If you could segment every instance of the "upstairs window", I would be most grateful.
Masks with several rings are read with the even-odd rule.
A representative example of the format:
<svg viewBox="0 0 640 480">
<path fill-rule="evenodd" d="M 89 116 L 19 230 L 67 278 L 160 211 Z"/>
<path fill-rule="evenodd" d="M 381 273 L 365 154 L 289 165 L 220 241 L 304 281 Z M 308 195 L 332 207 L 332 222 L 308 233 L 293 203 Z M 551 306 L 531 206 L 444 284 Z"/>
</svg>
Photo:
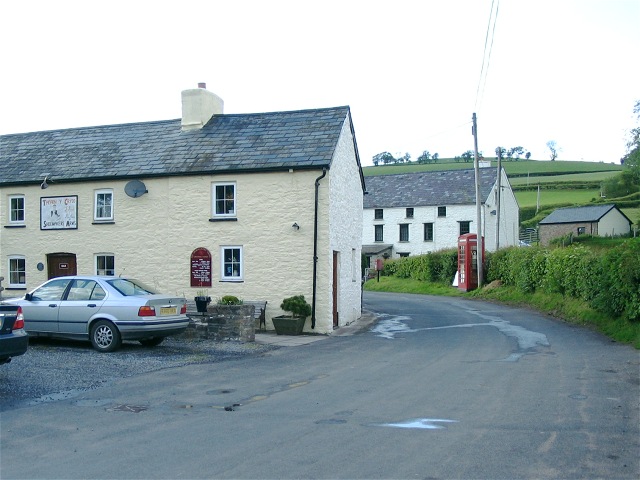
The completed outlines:
<svg viewBox="0 0 640 480">
<path fill-rule="evenodd" d="M 383 209 L 375 209 L 374 214 L 374 219 L 379 220 L 383 219 Z"/>
<path fill-rule="evenodd" d="M 447 213 L 446 210 L 446 206 L 439 206 L 437 211 L 438 217 L 446 217 Z"/>
<path fill-rule="evenodd" d="M 470 221 L 460 221 L 459 224 L 459 235 L 463 235 L 469 233 L 470 233 Z"/>
<path fill-rule="evenodd" d="M 25 221 L 25 199 L 24 195 L 9 196 L 9 224 L 23 224 Z"/>
<path fill-rule="evenodd" d="M 399 241 L 404 242 L 408 242 L 409 240 L 409 224 L 400 224 L 399 227 Z"/>
<path fill-rule="evenodd" d="M 114 221 L 113 206 L 113 190 L 109 189 L 99 190 L 95 191 L 94 218 L 95 221 Z"/>
<path fill-rule="evenodd" d="M 381 242 L 383 241 L 384 233 L 384 226 L 382 225 L 375 225 L 375 242 Z"/>
<path fill-rule="evenodd" d="M 214 217 L 236 217 L 236 183 L 222 183 L 220 184 L 214 184 L 213 189 L 213 209 Z"/>
<path fill-rule="evenodd" d="M 434 234 L 433 223 L 424 223 L 424 241 L 433 241 L 434 237 Z"/>
<path fill-rule="evenodd" d="M 406 208 L 406 218 L 413 218 L 414 216 L 414 208 Z"/>
</svg>

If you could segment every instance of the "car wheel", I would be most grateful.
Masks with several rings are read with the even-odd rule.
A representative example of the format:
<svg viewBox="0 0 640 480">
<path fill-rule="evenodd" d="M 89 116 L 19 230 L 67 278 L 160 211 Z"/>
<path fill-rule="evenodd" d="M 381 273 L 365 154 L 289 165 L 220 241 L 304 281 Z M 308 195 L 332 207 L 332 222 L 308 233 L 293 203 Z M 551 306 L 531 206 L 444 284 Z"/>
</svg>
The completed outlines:
<svg viewBox="0 0 640 480">
<path fill-rule="evenodd" d="M 104 320 L 99 320 L 92 326 L 91 333 L 91 342 L 94 348 L 100 352 L 112 352 L 118 349 L 121 344 L 121 336 L 117 328 L 111 322 Z"/>
<path fill-rule="evenodd" d="M 152 338 L 148 338 L 139 340 L 140 344 L 146 347 L 153 347 L 158 345 L 162 343 L 165 337 L 150 337 Z"/>
</svg>

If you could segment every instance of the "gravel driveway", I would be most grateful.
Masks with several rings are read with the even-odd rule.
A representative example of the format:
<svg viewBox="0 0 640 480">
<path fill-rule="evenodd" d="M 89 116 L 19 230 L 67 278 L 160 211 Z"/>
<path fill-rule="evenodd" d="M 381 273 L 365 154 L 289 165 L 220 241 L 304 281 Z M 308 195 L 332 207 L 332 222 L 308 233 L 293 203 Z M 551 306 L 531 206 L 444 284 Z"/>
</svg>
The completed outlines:
<svg viewBox="0 0 640 480">
<path fill-rule="evenodd" d="M 89 343 L 47 339 L 31 339 L 29 349 L 25 355 L 13 359 L 11 363 L 0 366 L 0 412 L 26 404 L 34 404 L 74 397 L 84 391 L 103 386 L 117 379 L 154 371 L 193 364 L 211 363 L 229 360 L 249 355 L 258 355 L 279 347 L 254 343 L 230 342 L 217 342 L 180 336 L 166 338 L 161 345 L 154 347 L 143 347 L 137 342 L 124 342 L 118 351 L 111 353 L 100 353 L 94 350 Z"/>
</svg>

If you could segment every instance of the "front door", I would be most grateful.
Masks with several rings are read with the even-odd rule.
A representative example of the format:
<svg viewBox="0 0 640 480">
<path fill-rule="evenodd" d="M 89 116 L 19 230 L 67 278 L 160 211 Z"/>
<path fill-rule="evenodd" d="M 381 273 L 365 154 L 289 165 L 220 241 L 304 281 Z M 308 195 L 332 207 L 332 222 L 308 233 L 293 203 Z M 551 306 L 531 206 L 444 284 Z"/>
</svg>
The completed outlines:
<svg viewBox="0 0 640 480">
<path fill-rule="evenodd" d="M 62 276 L 77 275 L 77 270 L 76 255 L 71 253 L 53 253 L 47 255 L 48 279 Z"/>
<path fill-rule="evenodd" d="M 335 328 L 339 326 L 338 300 L 338 287 L 339 289 L 338 281 L 339 277 L 338 273 L 339 263 L 339 251 L 333 251 L 333 290 L 332 294 L 333 298 L 333 327 Z"/>
</svg>

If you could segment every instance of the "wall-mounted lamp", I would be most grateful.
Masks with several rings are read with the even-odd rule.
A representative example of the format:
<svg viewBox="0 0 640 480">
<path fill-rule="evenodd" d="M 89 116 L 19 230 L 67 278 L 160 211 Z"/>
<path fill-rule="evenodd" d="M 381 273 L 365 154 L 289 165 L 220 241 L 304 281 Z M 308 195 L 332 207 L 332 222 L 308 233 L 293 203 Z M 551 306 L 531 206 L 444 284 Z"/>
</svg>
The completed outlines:
<svg viewBox="0 0 640 480">
<path fill-rule="evenodd" d="M 294 223 L 292 226 L 293 229 L 297 231 L 301 228 L 300 227 L 297 223 Z"/>
<path fill-rule="evenodd" d="M 496 215 L 497 213 L 497 211 L 495 210 L 493 210 L 489 213 L 492 215 Z"/>
<path fill-rule="evenodd" d="M 41 184 L 40 188 L 43 189 L 44 189 L 48 188 L 49 184 L 48 186 L 47 179 L 50 177 L 46 176 L 45 177 L 42 183 Z"/>
</svg>

